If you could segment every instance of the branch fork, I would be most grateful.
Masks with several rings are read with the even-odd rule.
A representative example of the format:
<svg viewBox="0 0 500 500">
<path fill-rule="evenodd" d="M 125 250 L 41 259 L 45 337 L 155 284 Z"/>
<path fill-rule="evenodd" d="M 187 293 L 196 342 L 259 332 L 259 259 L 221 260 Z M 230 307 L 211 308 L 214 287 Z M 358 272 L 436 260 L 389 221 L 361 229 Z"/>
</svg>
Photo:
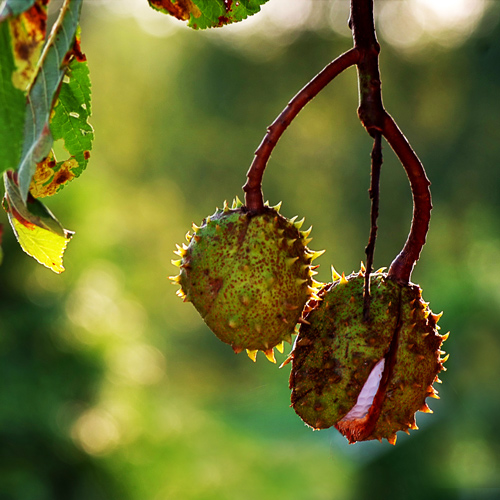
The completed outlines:
<svg viewBox="0 0 500 500">
<path fill-rule="evenodd" d="M 352 30 L 354 46 L 329 64 L 304 87 L 299 91 L 269 127 L 265 136 L 255 153 L 254 159 L 247 173 L 247 181 L 243 188 L 245 195 L 245 204 L 250 211 L 258 212 L 263 210 L 262 178 L 268 161 L 275 146 L 286 129 L 304 107 L 312 99 L 343 71 L 355 65 L 358 71 L 359 95 L 358 117 L 366 130 L 374 139 L 374 147 L 372 151 L 372 181 L 370 189 L 370 196 L 372 200 L 370 239 L 366 249 L 367 257 L 366 274 L 368 278 L 372 268 L 377 227 L 376 222 L 378 211 L 378 180 L 382 163 L 381 148 L 381 137 L 384 137 L 399 159 L 408 176 L 413 198 L 413 213 L 410 231 L 403 249 L 391 264 L 388 273 L 389 277 L 403 284 L 410 282 L 412 270 L 420 255 L 428 231 L 432 206 L 428 179 L 422 164 L 406 138 L 383 106 L 379 62 L 380 45 L 377 40 L 373 14 L 373 0 L 351 0 L 351 8 L 349 24 Z M 365 309 L 368 315 L 369 304 Z M 369 287 L 369 278 L 365 286 Z"/>
</svg>

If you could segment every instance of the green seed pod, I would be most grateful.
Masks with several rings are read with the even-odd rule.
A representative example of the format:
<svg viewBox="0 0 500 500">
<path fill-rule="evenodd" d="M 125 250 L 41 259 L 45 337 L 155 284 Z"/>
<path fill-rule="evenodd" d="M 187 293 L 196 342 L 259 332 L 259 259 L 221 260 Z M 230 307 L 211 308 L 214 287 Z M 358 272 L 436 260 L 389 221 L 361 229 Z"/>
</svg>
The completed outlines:
<svg viewBox="0 0 500 500">
<path fill-rule="evenodd" d="M 307 247 L 310 231 L 299 231 L 303 221 L 289 220 L 279 214 L 279 206 L 271 208 L 267 205 L 262 213 L 252 214 L 239 202 L 234 202 L 232 208 L 226 206 L 205 219 L 200 227 L 194 226 L 194 234 L 187 236 L 190 245 L 177 248 L 181 260 L 173 262 L 180 267 L 180 275 L 171 279 L 182 286 L 178 294 L 186 300 L 191 301 L 206 323 L 219 339 L 231 345 L 235 353 L 246 349 L 251 359 L 255 360 L 257 351 L 262 350 L 270 360 L 275 362 L 273 347 L 283 350 L 283 341 L 290 341 L 297 322 L 301 321 L 302 311 L 308 299 L 315 296 L 315 291 L 320 284 L 313 280 L 314 271 L 311 262 L 323 252 L 312 252 Z"/>
<path fill-rule="evenodd" d="M 310 310 L 306 317 L 308 324 L 302 324 L 289 360 L 293 361 L 290 382 L 292 406 L 305 423 L 316 429 L 334 426 L 351 442 L 385 438 L 394 445 L 396 439 L 396 431 L 416 429 L 415 415 L 416 411 L 431 412 L 425 401 L 428 396 L 438 397 L 433 385 L 447 358 L 441 360 L 441 344 L 448 337 L 439 335 L 437 323 L 441 315 L 434 315 L 422 299 L 420 288 L 415 284 L 401 285 L 391 280 L 382 271 L 370 275 L 370 304 L 368 321 L 364 321 L 364 273 L 360 271 L 347 277 L 333 276 L 336 281 L 325 286 L 319 293 L 322 300 L 307 305 Z"/>
</svg>

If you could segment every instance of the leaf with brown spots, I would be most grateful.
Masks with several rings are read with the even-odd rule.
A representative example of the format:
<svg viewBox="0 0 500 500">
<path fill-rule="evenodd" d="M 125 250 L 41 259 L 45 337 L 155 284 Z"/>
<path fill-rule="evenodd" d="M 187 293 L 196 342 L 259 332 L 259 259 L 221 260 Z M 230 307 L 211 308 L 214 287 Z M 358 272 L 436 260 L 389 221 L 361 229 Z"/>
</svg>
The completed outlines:
<svg viewBox="0 0 500 500">
<path fill-rule="evenodd" d="M 172 15 L 178 19 L 186 21 L 190 19 L 191 13 L 196 18 L 200 16 L 201 14 L 200 10 L 195 6 L 191 0 L 178 0 L 177 2 L 173 2 L 169 0 L 148 0 L 152 8 L 161 12 L 167 13 Z"/>
<path fill-rule="evenodd" d="M 50 130 L 54 140 L 62 140 L 69 157 L 62 161 L 57 161 L 53 151 L 42 162 L 38 163 L 30 187 L 30 193 L 36 198 L 51 196 L 57 192 L 70 181 L 81 174 L 86 167 L 90 156 L 94 135 L 92 126 L 88 122 L 91 113 L 90 82 L 88 67 L 86 61 L 74 58 L 70 63 L 67 74 L 61 86 L 60 92 L 50 122 Z"/>
<path fill-rule="evenodd" d="M 1 22 L 10 17 L 18 15 L 24 12 L 32 7 L 36 0 L 4 0 L 0 5 L 0 22 Z M 48 0 L 44 1 L 48 4 Z"/>
<path fill-rule="evenodd" d="M 9 25 L 12 42 L 12 47 L 16 69 L 12 76 L 13 83 L 16 88 L 26 91 L 33 81 L 38 63 L 46 36 L 47 14 L 47 0 L 36 0 L 33 6 L 19 15 L 9 19 Z"/>
<path fill-rule="evenodd" d="M 260 11 L 260 6 L 268 1 L 266 0 L 158 0 L 148 0 L 151 7 L 159 11 L 172 15 L 178 19 L 188 21 L 188 26 L 194 29 L 202 29 L 214 27 L 218 27 L 240 21 Z"/>
<path fill-rule="evenodd" d="M 73 158 L 57 163 L 54 157 L 54 153 L 52 151 L 46 159 L 38 164 L 30 186 L 30 194 L 35 198 L 40 198 L 54 195 L 66 184 L 75 177 L 74 171 L 78 168 L 78 162 Z"/>
<path fill-rule="evenodd" d="M 82 2 L 84 0 L 70 0 L 62 5 L 59 17 L 46 43 L 37 68 L 37 74 L 28 92 L 24 128 L 24 141 L 19 164 L 17 169 L 19 177 L 19 187 L 23 200 L 27 200 L 30 184 L 38 162 L 42 161 L 49 153 L 53 143 L 49 122 L 54 105 L 69 63 L 74 56 L 75 42 Z"/>
</svg>

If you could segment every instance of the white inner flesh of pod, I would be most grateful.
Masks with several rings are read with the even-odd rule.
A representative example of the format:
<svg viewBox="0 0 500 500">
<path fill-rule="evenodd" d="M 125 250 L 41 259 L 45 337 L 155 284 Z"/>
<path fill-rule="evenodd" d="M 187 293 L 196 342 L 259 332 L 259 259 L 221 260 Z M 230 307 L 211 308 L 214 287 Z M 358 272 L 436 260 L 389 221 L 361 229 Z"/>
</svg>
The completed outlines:
<svg viewBox="0 0 500 500">
<path fill-rule="evenodd" d="M 353 420 L 362 418 L 367 415 L 379 387 L 383 372 L 385 363 L 385 358 L 382 358 L 373 368 L 361 391 L 358 396 L 356 404 L 343 418 L 342 420 Z"/>
</svg>

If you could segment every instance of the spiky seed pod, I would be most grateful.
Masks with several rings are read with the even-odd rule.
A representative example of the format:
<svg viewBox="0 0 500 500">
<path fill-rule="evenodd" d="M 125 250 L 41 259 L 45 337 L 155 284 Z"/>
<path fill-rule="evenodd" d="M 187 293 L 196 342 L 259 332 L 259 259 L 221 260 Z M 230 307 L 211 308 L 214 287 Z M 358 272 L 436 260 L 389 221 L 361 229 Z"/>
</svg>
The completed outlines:
<svg viewBox="0 0 500 500">
<path fill-rule="evenodd" d="M 278 213 L 279 206 L 273 207 L 266 206 L 262 213 L 252 214 L 237 200 L 230 209 L 226 202 L 223 208 L 204 220 L 201 227 L 193 226 L 194 234 L 188 235 L 189 245 L 177 248 L 181 260 L 173 262 L 180 267 L 180 275 L 171 279 L 182 286 L 178 294 L 186 300 L 192 302 L 207 324 L 219 339 L 231 345 L 235 353 L 245 349 L 254 361 L 258 350 L 263 351 L 270 360 L 275 362 L 273 347 L 283 350 L 283 341 L 291 342 L 291 336 L 308 299 L 315 296 L 315 291 L 320 284 L 314 281 L 312 277 L 315 273 L 311 263 L 322 252 L 313 252 L 307 248 L 310 231 L 299 231 L 303 221 L 288 220 Z"/>
<path fill-rule="evenodd" d="M 370 276 L 371 298 L 369 320 L 363 322 L 363 306 L 364 276 L 362 271 L 346 277 L 342 276 L 334 282 L 325 286 L 319 293 L 322 298 L 321 302 L 310 304 L 310 311 L 306 317 L 308 324 L 302 324 L 290 357 L 292 364 L 290 380 L 292 406 L 305 423 L 316 429 L 326 428 L 334 425 L 351 442 L 385 438 L 391 443 L 395 444 L 397 431 L 416 429 L 415 415 L 416 411 L 431 412 L 425 401 L 427 397 L 438 397 L 433 385 L 447 358 L 440 359 L 440 346 L 447 336 L 439 336 L 437 322 L 441 315 L 434 315 L 423 300 L 420 287 L 413 284 L 403 286 L 387 278 L 386 274 L 378 271 Z"/>
</svg>

